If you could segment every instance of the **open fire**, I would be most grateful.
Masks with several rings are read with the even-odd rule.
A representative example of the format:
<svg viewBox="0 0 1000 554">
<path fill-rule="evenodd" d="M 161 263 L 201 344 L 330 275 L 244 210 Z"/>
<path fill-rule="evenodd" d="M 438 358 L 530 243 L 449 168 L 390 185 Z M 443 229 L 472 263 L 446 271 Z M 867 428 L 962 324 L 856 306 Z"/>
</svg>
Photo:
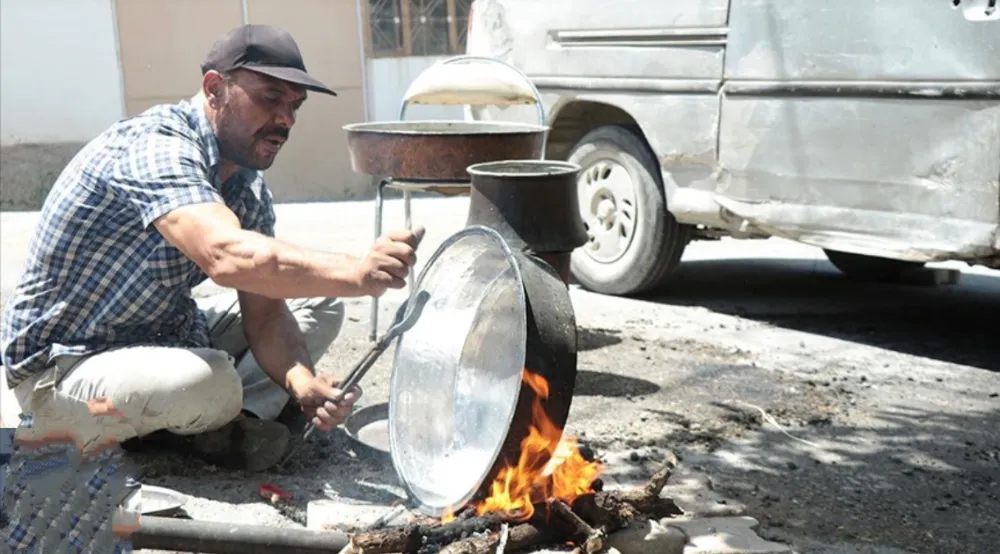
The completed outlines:
<svg viewBox="0 0 1000 554">
<path fill-rule="evenodd" d="M 551 499 L 558 499 L 570 504 L 580 496 L 592 492 L 591 487 L 601 470 L 600 463 L 586 460 L 579 451 L 577 440 L 573 437 L 563 435 L 563 431 L 548 418 L 542 403 L 549 398 L 549 383 L 541 376 L 525 369 L 523 381 L 532 388 L 536 395 L 532 411 L 532 423 L 527 437 L 522 441 L 520 457 L 516 465 L 502 468 L 490 488 L 490 495 L 476 506 L 476 514 L 505 513 L 511 521 L 528 521 L 534 514 L 534 504 Z"/>
<path fill-rule="evenodd" d="M 672 455 L 668 456 L 662 469 L 652 476 L 646 486 L 636 490 L 606 491 L 598 478 L 603 468 L 600 463 L 586 459 L 581 453 L 576 438 L 567 435 L 547 417 L 544 405 L 549 396 L 549 383 L 538 374 L 524 370 L 523 381 L 535 391 L 529 435 L 522 441 L 518 462 L 501 469 L 489 488 L 489 495 L 475 506 L 463 506 L 458 514 L 447 514 L 439 519 L 417 520 L 403 526 L 357 533 L 351 536 L 351 553 L 358 554 L 410 553 L 415 554 L 484 554 L 524 552 L 543 545 L 560 543 L 573 545 L 575 554 L 595 554 L 602 549 L 608 534 L 624 528 L 636 519 L 672 517 L 683 513 L 670 499 L 659 496 L 677 461 Z"/>
</svg>

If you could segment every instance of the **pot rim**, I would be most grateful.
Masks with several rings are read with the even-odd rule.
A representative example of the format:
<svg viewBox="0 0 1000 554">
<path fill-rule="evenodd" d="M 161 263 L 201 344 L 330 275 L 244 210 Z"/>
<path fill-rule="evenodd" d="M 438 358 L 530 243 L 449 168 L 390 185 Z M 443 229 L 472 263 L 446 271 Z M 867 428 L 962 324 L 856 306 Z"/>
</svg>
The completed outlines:
<svg viewBox="0 0 1000 554">
<path fill-rule="evenodd" d="M 535 177 L 550 177 L 563 176 L 580 172 L 583 167 L 572 162 L 557 160 L 518 159 L 514 160 L 501 160 L 477 163 L 467 167 L 466 172 L 473 177 L 517 178 L 522 177 L 528 178 Z M 510 170 L 510 168 L 525 168 L 529 171 Z M 531 168 L 540 168 L 532 172 Z"/>
</svg>

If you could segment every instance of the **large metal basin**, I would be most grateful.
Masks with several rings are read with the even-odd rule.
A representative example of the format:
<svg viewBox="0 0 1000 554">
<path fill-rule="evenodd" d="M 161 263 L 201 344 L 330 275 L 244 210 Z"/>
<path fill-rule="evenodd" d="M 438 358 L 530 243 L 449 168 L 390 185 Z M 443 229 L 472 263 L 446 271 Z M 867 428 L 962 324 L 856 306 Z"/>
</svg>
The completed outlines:
<svg viewBox="0 0 1000 554">
<path fill-rule="evenodd" d="M 483 496 L 501 468 L 516 463 L 535 416 L 536 401 L 553 425 L 562 430 L 567 420 L 577 373 L 576 330 L 575 316 L 567 288 L 551 268 L 534 257 L 510 248 L 498 231 L 478 225 L 463 228 L 443 243 L 429 260 L 412 292 L 430 293 L 419 320 L 398 340 L 390 384 L 389 411 L 389 441 L 394 467 L 415 506 L 433 517 L 457 510 Z M 542 400 L 524 381 L 526 371 L 548 382 L 549 396 Z"/>
<path fill-rule="evenodd" d="M 345 125 L 352 167 L 355 172 L 400 181 L 455 183 L 467 183 L 470 178 L 465 168 L 480 163 L 511 159 L 539 159 L 543 156 L 548 126 L 502 122 L 416 121 L 375 122 Z"/>
</svg>

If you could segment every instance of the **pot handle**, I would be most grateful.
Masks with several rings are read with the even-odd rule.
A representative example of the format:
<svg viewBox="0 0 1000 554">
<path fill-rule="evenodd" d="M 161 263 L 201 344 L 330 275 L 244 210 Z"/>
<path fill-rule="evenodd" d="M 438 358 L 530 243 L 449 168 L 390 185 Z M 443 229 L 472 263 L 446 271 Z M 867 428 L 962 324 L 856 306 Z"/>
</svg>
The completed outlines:
<svg viewBox="0 0 1000 554">
<path fill-rule="evenodd" d="M 399 119 L 404 120 L 406 108 L 410 104 L 459 105 L 536 105 L 541 126 L 545 121 L 544 109 L 538 90 L 528 77 L 519 69 L 496 58 L 476 56 L 456 56 L 436 63 L 421 72 L 408 88 L 403 98 Z"/>
</svg>

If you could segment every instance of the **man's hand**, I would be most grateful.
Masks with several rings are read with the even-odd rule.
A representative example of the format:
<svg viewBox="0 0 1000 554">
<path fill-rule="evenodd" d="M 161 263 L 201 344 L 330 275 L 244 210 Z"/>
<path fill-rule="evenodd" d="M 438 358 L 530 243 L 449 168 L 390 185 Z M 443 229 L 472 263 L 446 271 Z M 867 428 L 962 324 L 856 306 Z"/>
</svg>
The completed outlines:
<svg viewBox="0 0 1000 554">
<path fill-rule="evenodd" d="M 342 392 L 336 388 L 340 382 L 330 374 L 319 374 L 303 384 L 295 394 L 304 413 L 317 428 L 324 432 L 328 432 L 344 422 L 351 413 L 354 405 L 362 394 L 359 386 L 338 401 L 334 402 Z"/>
<path fill-rule="evenodd" d="M 390 231 L 377 239 L 371 250 L 364 258 L 359 266 L 359 284 L 367 296 L 380 297 L 388 288 L 399 289 L 405 287 L 405 280 L 416 261 L 416 250 L 426 230 L 420 225 L 412 230 Z"/>
</svg>

